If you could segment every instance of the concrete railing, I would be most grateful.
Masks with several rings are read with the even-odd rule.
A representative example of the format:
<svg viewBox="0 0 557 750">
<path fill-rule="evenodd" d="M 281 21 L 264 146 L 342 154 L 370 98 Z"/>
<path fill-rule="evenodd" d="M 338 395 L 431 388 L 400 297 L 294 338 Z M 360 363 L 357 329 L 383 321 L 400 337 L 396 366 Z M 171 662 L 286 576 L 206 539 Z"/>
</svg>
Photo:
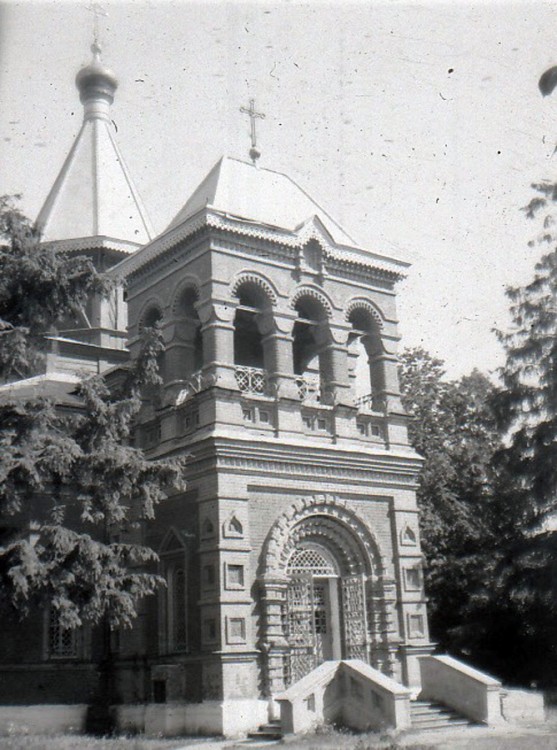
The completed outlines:
<svg viewBox="0 0 557 750">
<path fill-rule="evenodd" d="M 489 725 L 496 725 L 503 721 L 501 713 L 501 682 L 449 656 L 426 656 L 419 659 L 422 687 L 420 699 L 437 701 L 454 709 L 472 720 Z"/>
<path fill-rule="evenodd" d="M 352 728 L 362 730 L 375 729 L 389 726 L 398 729 L 407 729 L 410 725 L 410 691 L 406 688 L 360 660 L 326 661 L 277 697 L 281 711 L 281 724 L 283 733 L 297 733 L 307 731 L 324 722 L 341 721 Z"/>
</svg>

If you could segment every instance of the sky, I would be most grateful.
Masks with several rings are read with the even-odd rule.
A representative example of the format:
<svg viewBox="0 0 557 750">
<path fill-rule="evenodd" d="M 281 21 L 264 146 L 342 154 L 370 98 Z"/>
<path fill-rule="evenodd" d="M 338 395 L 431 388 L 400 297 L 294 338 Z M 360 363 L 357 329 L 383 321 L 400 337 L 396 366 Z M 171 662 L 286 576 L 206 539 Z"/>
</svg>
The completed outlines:
<svg viewBox="0 0 557 750">
<path fill-rule="evenodd" d="M 445 361 L 448 377 L 459 377 L 475 368 L 492 373 L 504 360 L 493 330 L 510 327 L 506 286 L 528 283 L 541 252 L 527 244 L 541 229 L 520 210 L 532 198 L 531 182 L 557 178 L 557 93 L 543 99 L 537 86 L 540 75 L 557 61 L 557 6 L 549 2 L 292 2 L 114 2 L 106 0 L 98 23 L 104 62 L 114 70 L 120 83 L 112 109 L 118 143 L 157 233 L 162 232 L 221 154 L 248 159 L 250 122 L 239 110 L 253 97 L 266 118 L 257 122 L 262 166 L 289 174 L 363 245 L 376 252 L 404 256 L 414 264 L 397 291 L 402 346 L 421 346 Z M 80 67 L 90 61 L 94 16 L 86 2 L 0 2 L 0 194 L 22 193 L 21 209 L 35 219 L 81 124 L 82 109 L 73 80 Z"/>
</svg>

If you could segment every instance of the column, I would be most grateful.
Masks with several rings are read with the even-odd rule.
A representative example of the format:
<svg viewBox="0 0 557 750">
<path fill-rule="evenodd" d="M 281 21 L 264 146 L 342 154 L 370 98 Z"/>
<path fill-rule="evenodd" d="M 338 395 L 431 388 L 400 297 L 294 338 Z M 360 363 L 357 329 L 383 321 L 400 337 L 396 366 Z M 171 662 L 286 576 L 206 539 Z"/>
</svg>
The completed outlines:
<svg viewBox="0 0 557 750">
<path fill-rule="evenodd" d="M 259 580 L 261 593 L 261 599 L 264 616 L 264 625 L 263 636 L 261 640 L 261 649 L 266 658 L 266 691 L 269 696 L 273 696 L 285 689 L 284 683 L 285 661 L 288 655 L 289 648 L 283 630 L 283 614 L 288 578 L 285 574 L 278 572 L 264 574 Z"/>
</svg>

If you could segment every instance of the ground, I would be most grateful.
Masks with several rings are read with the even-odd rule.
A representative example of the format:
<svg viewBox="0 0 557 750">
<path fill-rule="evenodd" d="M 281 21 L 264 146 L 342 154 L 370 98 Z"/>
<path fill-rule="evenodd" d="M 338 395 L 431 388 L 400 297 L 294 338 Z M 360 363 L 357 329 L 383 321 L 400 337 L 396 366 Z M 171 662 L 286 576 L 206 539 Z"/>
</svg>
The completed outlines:
<svg viewBox="0 0 557 750">
<path fill-rule="evenodd" d="M 411 732 L 398 735 L 390 732 L 359 734 L 325 729 L 315 734 L 297 737 L 291 736 L 281 741 L 260 743 L 209 738 L 148 739 L 141 737 L 125 737 L 114 739 L 97 739 L 75 735 L 54 736 L 18 735 L 0 738 L 0 750 L 251 750 L 261 749 L 276 750 L 557 750 L 557 708 L 552 708 L 548 713 L 546 723 L 527 726 L 507 726 L 497 729 L 478 727 L 439 732 Z"/>
</svg>

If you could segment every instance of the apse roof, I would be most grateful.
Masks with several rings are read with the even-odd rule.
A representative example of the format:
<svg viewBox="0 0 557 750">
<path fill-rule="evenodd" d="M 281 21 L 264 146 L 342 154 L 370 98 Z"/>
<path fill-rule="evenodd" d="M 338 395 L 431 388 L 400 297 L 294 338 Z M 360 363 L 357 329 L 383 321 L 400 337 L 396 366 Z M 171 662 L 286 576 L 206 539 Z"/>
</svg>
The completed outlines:
<svg viewBox="0 0 557 750">
<path fill-rule="evenodd" d="M 357 244 L 353 238 L 290 177 L 282 173 L 259 167 L 237 159 L 225 156 L 220 159 L 193 193 L 184 206 L 168 227 L 167 231 L 178 226 L 203 209 L 209 207 L 228 215 L 258 223 L 293 231 L 312 217 L 317 216 L 336 244 L 352 246 Z"/>
<path fill-rule="evenodd" d="M 116 142 L 110 110 L 117 84 L 114 74 L 100 62 L 100 48 L 93 45 L 94 58 L 92 63 L 79 71 L 76 81 L 84 108 L 84 121 L 71 149 L 37 219 L 44 242 L 103 236 L 140 245 L 150 241 L 152 234 L 150 223 Z"/>
</svg>

